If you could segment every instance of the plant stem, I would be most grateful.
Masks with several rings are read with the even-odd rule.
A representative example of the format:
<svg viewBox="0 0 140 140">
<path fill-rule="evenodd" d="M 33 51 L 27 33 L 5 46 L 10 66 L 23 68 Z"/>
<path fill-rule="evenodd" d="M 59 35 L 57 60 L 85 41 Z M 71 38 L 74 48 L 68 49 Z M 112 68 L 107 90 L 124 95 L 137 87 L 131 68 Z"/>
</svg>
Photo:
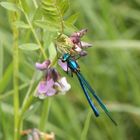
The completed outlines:
<svg viewBox="0 0 140 140">
<path fill-rule="evenodd" d="M 19 33 L 17 28 L 16 25 L 13 24 L 12 26 L 13 34 L 13 79 L 14 93 L 13 97 L 14 103 L 14 140 L 19 140 L 19 92 L 18 81 L 19 65 L 19 59 L 18 44 L 18 39 Z M 18 18 L 18 16 L 17 12 L 13 12 L 12 17 L 12 21 L 15 22 Z"/>
<path fill-rule="evenodd" d="M 89 112 L 86 119 L 83 130 L 81 134 L 81 140 L 86 140 L 88 138 L 86 138 L 88 130 L 90 124 L 90 120 L 92 115 L 92 111 L 89 111 Z"/>
<path fill-rule="evenodd" d="M 43 105 L 42 110 L 40 121 L 39 128 L 41 131 L 45 131 L 45 126 L 48 119 L 49 110 L 50 108 L 51 100 L 49 99 L 47 99 L 43 101 Z"/>
<path fill-rule="evenodd" d="M 47 56 L 42 46 L 40 41 L 39 40 L 37 35 L 31 22 L 28 16 L 24 10 L 23 6 L 22 8 L 22 4 L 21 0 L 19 0 L 20 5 L 23 13 L 26 19 L 28 24 L 29 24 L 31 30 L 37 43 L 39 46 L 41 52 L 45 60 L 46 58 L 47 60 Z"/>
<path fill-rule="evenodd" d="M 29 96 L 27 100 L 22 107 L 20 115 L 20 118 L 22 118 L 22 117 L 26 111 L 27 111 L 34 99 L 34 95 L 37 89 L 38 88 L 36 88 L 33 93 Z"/>
<path fill-rule="evenodd" d="M 21 0 L 19 0 L 19 3 L 22 11 L 27 21 L 28 25 L 29 25 L 35 39 L 40 48 L 40 50 L 45 60 L 46 58 L 47 60 L 47 56 L 44 49 L 43 48 L 41 43 L 32 24 L 26 12 L 25 13 L 23 6 L 22 8 L 22 4 Z M 34 97 L 33 98 L 33 94 L 32 93 L 29 97 L 29 95 L 31 91 L 31 89 L 33 85 L 33 80 L 31 83 L 31 86 L 28 91 L 24 101 L 23 104 L 20 114 L 19 119 L 20 117 L 20 123 L 23 124 L 23 120 L 22 120 L 23 118 L 22 117 L 26 110 L 28 109 L 32 102 Z M 48 117 L 50 105 L 50 99 L 48 99 L 44 101 L 43 106 L 41 117 L 40 122 L 40 129 L 43 130 L 45 129 L 45 123 Z M 63 31 L 63 23 L 62 25 L 62 33 Z M 37 88 L 36 88 L 34 92 L 36 92 Z"/>
<path fill-rule="evenodd" d="M 31 94 L 29 98 L 28 98 L 26 102 L 22 107 L 21 111 L 19 115 L 19 125 L 20 123 L 19 127 L 21 131 L 23 127 L 23 116 L 24 114 L 29 108 L 34 99 L 34 95 L 32 94 Z M 36 88 L 35 91 L 33 93 L 36 92 Z"/>
<path fill-rule="evenodd" d="M 26 103 L 29 97 L 33 87 L 36 75 L 36 74 L 35 72 L 30 82 L 29 87 L 27 91 L 26 96 L 24 98 L 22 106 L 24 106 Z"/>
<path fill-rule="evenodd" d="M 0 101 L 14 94 L 14 90 L 9 90 L 11 91 L 8 91 L 4 93 L 1 95 L 0 96 Z M 19 86 L 19 90 L 23 89 L 29 85 L 28 81 L 27 83 L 23 84 Z"/>
<path fill-rule="evenodd" d="M 2 53 L 4 53 L 3 49 L 3 45 L 4 44 L 0 43 L 0 80 L 1 80 L 3 73 L 3 58 L 4 54 Z"/>
<path fill-rule="evenodd" d="M 34 5 L 36 9 L 38 8 L 38 4 L 37 4 L 36 0 L 32 0 Z"/>
<path fill-rule="evenodd" d="M 58 12 L 59 13 L 59 17 L 61 26 L 61 32 L 60 37 L 64 32 L 64 22 L 62 14 L 58 6 L 58 4 L 56 0 L 55 0 L 54 5 Z"/>
<path fill-rule="evenodd" d="M 2 134 L 3 134 L 2 138 L 6 140 L 8 139 L 7 132 L 7 128 L 6 117 L 4 116 L 6 116 L 4 111 L 3 110 L 1 103 L 0 101 L 0 110 L 1 118 L 0 116 L 1 123 L 0 121 L 2 129 Z"/>
<path fill-rule="evenodd" d="M 33 34 L 36 41 L 39 46 L 41 52 L 44 58 L 47 59 L 47 56 L 41 44 L 35 31 L 32 25 L 32 24 L 29 19 L 26 13 L 24 13 L 26 19 L 28 23 Z"/>
</svg>

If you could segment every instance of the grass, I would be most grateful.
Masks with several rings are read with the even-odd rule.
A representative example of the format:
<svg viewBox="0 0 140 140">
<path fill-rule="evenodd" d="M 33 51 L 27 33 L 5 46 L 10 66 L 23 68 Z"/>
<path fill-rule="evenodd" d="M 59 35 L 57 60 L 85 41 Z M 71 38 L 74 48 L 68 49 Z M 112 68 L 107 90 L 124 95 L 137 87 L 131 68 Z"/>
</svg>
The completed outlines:
<svg viewBox="0 0 140 140">
<path fill-rule="evenodd" d="M 13 139 L 14 132 L 13 134 L 14 116 L 17 121 L 18 113 L 23 113 L 21 127 L 22 130 L 33 128 L 37 128 L 45 132 L 54 132 L 57 140 L 75 140 L 79 139 L 84 140 L 103 140 L 139 140 L 140 124 L 140 89 L 139 85 L 140 81 L 140 40 L 140 31 L 139 27 L 140 23 L 140 19 L 139 12 L 140 4 L 138 0 L 126 0 L 125 2 L 120 0 L 87 0 L 86 2 L 83 0 L 76 0 L 71 2 L 70 3 L 70 10 L 68 14 L 78 11 L 79 13 L 79 17 L 75 24 L 78 29 L 87 28 L 89 30 L 86 36 L 83 40 L 93 43 L 93 47 L 88 49 L 88 55 L 85 57 L 79 60 L 81 71 L 89 82 L 94 87 L 101 98 L 107 105 L 118 124 L 118 128 L 114 126 L 100 109 L 100 117 L 96 118 L 91 112 L 90 108 L 84 96 L 77 79 L 69 77 L 62 70 L 58 68 L 61 75 L 67 76 L 69 82 L 71 83 L 72 89 L 64 96 L 59 95 L 51 97 L 51 104 L 49 108 L 49 115 L 47 110 L 48 102 L 35 99 L 32 98 L 41 75 L 34 67 L 35 62 L 43 59 L 39 54 L 43 55 L 39 51 L 35 52 L 22 51 L 18 49 L 19 53 L 19 56 L 14 55 L 14 61 L 13 58 L 13 37 L 11 27 L 11 13 L 0 7 L 0 57 L 0 139 L 10 140 Z M 27 24 L 29 21 L 32 30 L 19 29 L 19 34 L 17 40 L 20 44 L 24 42 L 37 42 L 39 45 L 44 56 L 46 58 L 42 45 L 43 40 L 38 37 L 35 32 L 29 17 L 28 18 L 23 15 L 21 15 L 24 20 L 28 19 Z M 17 73 L 17 68 L 19 72 L 18 79 L 18 84 L 19 108 L 15 117 L 14 104 L 17 105 L 12 96 L 16 94 L 13 85 L 14 73 Z M 29 16 L 33 16 L 33 12 L 31 9 L 33 3 L 36 10 L 39 2 L 34 0 L 30 2 L 26 0 L 26 4 L 23 6 Z M 15 67 L 15 60 L 19 62 L 19 68 Z M 17 100 L 17 95 L 14 99 Z M 21 139 L 25 139 L 22 136 Z"/>
</svg>

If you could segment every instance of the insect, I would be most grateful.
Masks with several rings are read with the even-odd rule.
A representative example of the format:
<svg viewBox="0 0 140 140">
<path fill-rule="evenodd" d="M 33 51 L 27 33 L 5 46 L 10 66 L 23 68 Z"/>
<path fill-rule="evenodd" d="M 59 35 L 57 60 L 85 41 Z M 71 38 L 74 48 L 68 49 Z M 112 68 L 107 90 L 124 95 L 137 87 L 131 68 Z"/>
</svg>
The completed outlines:
<svg viewBox="0 0 140 140">
<path fill-rule="evenodd" d="M 92 95 L 97 101 L 106 114 L 115 125 L 117 125 L 117 124 L 113 119 L 110 114 L 107 108 L 101 100 L 96 94 L 92 87 L 90 85 L 81 73 L 80 70 L 80 68 L 77 62 L 76 61 L 77 57 L 76 59 L 68 53 L 67 53 L 63 54 L 63 55 L 61 59 L 62 62 L 66 62 L 67 64 L 67 74 L 69 69 L 71 72 L 72 77 L 74 72 L 76 74 L 82 89 L 86 97 L 88 102 L 92 109 L 96 117 L 100 116 L 99 115 L 99 113 L 97 109 L 91 99 L 89 93 L 89 91 Z"/>
</svg>

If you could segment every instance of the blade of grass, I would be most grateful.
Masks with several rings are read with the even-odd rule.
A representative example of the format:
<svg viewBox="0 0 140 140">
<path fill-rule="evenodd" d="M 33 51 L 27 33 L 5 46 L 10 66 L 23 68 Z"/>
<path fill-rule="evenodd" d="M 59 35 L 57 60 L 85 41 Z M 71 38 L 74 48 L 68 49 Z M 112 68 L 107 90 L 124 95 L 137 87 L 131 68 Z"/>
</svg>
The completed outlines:
<svg viewBox="0 0 140 140">
<path fill-rule="evenodd" d="M 17 27 L 15 26 L 17 25 L 11 24 L 13 35 L 13 41 L 14 39 L 13 44 L 13 81 L 14 93 L 13 97 L 14 107 L 14 140 L 19 140 L 20 138 L 19 131 L 20 133 L 19 126 L 19 81 L 18 77 L 19 71 L 19 57 L 18 42 L 19 32 Z M 12 12 L 11 17 L 12 23 L 16 22 L 18 19 L 18 13 L 16 12 Z M 17 1 L 14 2 L 17 4 Z"/>
<path fill-rule="evenodd" d="M 47 126 L 48 125 L 46 125 L 48 120 L 50 107 L 51 103 L 51 99 L 47 99 L 43 101 L 43 104 L 40 118 L 39 129 L 43 131 L 45 131 Z"/>
<path fill-rule="evenodd" d="M 4 54 L 2 53 L 4 53 L 3 49 L 3 45 L 1 41 L 0 44 L 0 81 L 3 75 L 3 58 Z"/>
<path fill-rule="evenodd" d="M 0 94 L 0 100 L 2 100 L 14 94 L 14 90 L 9 90 L 11 91 L 7 91 L 7 92 L 2 94 L 1 96 Z M 28 83 L 24 83 L 26 84 L 21 84 L 23 85 L 19 86 L 19 90 L 21 90 L 28 86 L 30 84 Z"/>
<path fill-rule="evenodd" d="M 0 81 L 0 86 L 1 84 L 0 89 L 0 94 L 6 89 L 8 85 L 10 80 L 12 77 L 13 67 L 13 63 L 11 62 L 6 69 L 3 75 L 3 76 Z"/>
<path fill-rule="evenodd" d="M 82 131 L 80 140 L 87 140 L 87 135 L 90 124 L 91 117 L 93 113 L 91 110 L 90 110 L 87 115 L 87 118 L 86 118 L 84 126 Z"/>
<path fill-rule="evenodd" d="M 140 48 L 140 41 L 136 40 L 116 40 L 112 41 L 110 40 L 107 40 L 103 41 L 96 41 L 93 43 L 94 45 L 95 46 L 91 49 L 94 49 L 94 47 L 107 49 L 114 49 L 115 48 L 124 49 L 128 48 L 129 49 L 134 49 L 139 50 Z"/>
<path fill-rule="evenodd" d="M 3 110 L 1 106 L 1 102 L 0 104 L 0 115 L 1 113 L 0 121 L 1 119 L 0 123 L 2 127 L 2 129 L 3 133 L 2 131 L 3 137 L 2 135 L 3 139 L 8 140 L 7 135 L 7 127 L 8 127 L 6 122 L 5 113 L 4 114 Z"/>
</svg>

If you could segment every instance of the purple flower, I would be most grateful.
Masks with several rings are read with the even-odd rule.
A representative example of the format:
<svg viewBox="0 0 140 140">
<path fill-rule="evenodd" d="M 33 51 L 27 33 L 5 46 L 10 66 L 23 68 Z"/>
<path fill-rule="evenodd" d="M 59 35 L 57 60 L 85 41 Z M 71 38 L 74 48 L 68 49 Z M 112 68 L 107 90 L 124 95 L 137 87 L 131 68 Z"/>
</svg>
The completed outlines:
<svg viewBox="0 0 140 140">
<path fill-rule="evenodd" d="M 50 64 L 51 63 L 50 60 L 47 60 L 42 63 L 38 63 L 38 61 L 35 65 L 38 70 L 46 70 Z"/>
<path fill-rule="evenodd" d="M 60 65 L 64 71 L 68 71 L 66 70 L 68 69 L 67 62 L 61 62 L 63 61 L 59 59 L 58 62 L 59 66 Z"/>
<path fill-rule="evenodd" d="M 55 68 L 50 67 L 50 60 L 48 60 L 41 63 L 36 63 L 36 68 L 44 72 L 44 76 L 43 80 L 39 82 L 38 88 L 36 96 L 37 96 L 41 99 L 43 99 L 48 96 L 52 96 L 58 93 L 65 94 L 71 87 L 69 83 L 67 81 L 65 77 L 61 77 L 60 75 Z"/>
<path fill-rule="evenodd" d="M 53 132 L 49 133 L 43 132 L 38 129 L 34 128 L 32 129 L 22 130 L 21 133 L 22 136 L 26 136 L 27 134 L 27 140 L 43 140 L 41 139 L 46 140 L 55 140 L 55 134 Z"/>
<path fill-rule="evenodd" d="M 81 41 L 81 37 L 82 37 L 87 33 L 87 29 L 82 29 L 81 31 L 73 33 L 70 37 L 71 40 L 74 45 L 72 49 L 82 56 L 85 56 L 87 54 L 86 51 L 82 50 L 84 49 L 92 46 L 93 45 L 86 42 Z"/>
</svg>

